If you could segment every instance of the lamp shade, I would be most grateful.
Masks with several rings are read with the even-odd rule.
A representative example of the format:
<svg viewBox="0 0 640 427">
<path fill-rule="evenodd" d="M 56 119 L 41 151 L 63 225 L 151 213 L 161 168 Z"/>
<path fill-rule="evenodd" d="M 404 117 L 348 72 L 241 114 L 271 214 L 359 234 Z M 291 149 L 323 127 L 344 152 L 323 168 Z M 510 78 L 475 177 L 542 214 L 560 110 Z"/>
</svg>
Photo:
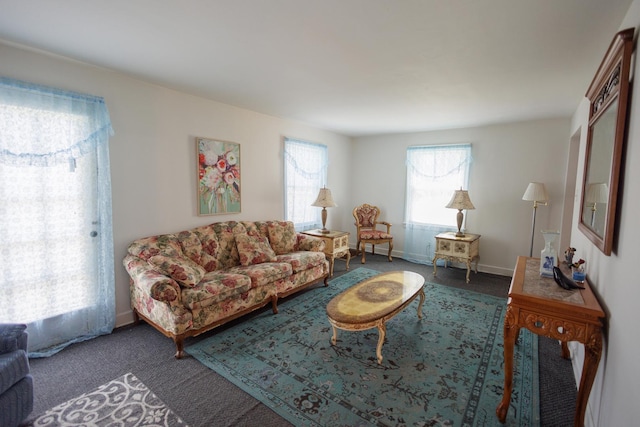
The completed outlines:
<svg viewBox="0 0 640 427">
<path fill-rule="evenodd" d="M 460 189 L 461 190 L 456 190 L 448 204 L 447 203 L 446 208 L 458 209 L 461 210 L 465 209 L 470 210 L 476 209 L 475 208 L 470 199 L 468 193 L 468 191 Z"/>
<path fill-rule="evenodd" d="M 586 197 L 586 201 L 589 203 L 607 203 L 609 194 L 608 187 L 606 183 L 593 183 L 588 186 Z"/>
<path fill-rule="evenodd" d="M 529 201 L 540 202 L 548 202 L 548 195 L 546 191 L 545 187 L 543 183 L 535 182 L 530 182 L 521 200 Z"/>
<path fill-rule="evenodd" d="M 333 199 L 331 192 L 328 188 L 324 187 L 320 189 L 320 190 L 318 195 L 316 199 L 312 204 L 312 206 L 325 208 L 328 207 L 336 207 L 337 205 Z"/>
</svg>

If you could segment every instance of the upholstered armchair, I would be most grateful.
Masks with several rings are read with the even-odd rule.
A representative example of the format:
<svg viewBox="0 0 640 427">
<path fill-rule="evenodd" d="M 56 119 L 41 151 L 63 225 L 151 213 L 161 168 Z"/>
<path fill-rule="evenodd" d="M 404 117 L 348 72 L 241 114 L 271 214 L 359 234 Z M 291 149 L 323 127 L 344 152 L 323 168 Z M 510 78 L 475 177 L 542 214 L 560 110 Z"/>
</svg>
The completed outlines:
<svg viewBox="0 0 640 427">
<path fill-rule="evenodd" d="M 372 254 L 375 254 L 375 245 L 388 243 L 388 258 L 390 263 L 392 259 L 391 253 L 393 248 L 393 236 L 390 234 L 391 224 L 385 221 L 379 221 L 380 211 L 378 207 L 367 204 L 363 204 L 354 208 L 352 212 L 355 219 L 355 225 L 357 229 L 357 233 L 356 256 L 362 251 L 362 257 L 361 262 L 363 265 L 366 261 L 365 256 L 365 245 L 368 243 L 372 245 Z M 378 225 L 386 226 L 386 232 L 382 229 L 378 229 Z"/>
<path fill-rule="evenodd" d="M 16 427 L 33 411 L 33 381 L 31 376 L 27 354 L 27 338 L 26 325 L 16 324 L 0 324 L 0 427 Z"/>
</svg>

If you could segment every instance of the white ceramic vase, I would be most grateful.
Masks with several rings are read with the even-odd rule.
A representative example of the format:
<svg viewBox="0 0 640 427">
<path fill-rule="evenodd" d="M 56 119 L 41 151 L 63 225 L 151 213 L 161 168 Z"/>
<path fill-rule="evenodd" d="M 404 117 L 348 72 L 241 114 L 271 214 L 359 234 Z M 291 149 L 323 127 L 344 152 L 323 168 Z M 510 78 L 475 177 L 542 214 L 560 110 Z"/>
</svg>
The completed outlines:
<svg viewBox="0 0 640 427">
<path fill-rule="evenodd" d="M 558 265 L 557 260 L 557 251 L 554 246 L 554 243 L 560 233 L 556 230 L 541 230 L 545 241 L 544 249 L 541 251 L 540 264 L 540 275 L 544 277 L 553 277 L 553 267 Z"/>
</svg>

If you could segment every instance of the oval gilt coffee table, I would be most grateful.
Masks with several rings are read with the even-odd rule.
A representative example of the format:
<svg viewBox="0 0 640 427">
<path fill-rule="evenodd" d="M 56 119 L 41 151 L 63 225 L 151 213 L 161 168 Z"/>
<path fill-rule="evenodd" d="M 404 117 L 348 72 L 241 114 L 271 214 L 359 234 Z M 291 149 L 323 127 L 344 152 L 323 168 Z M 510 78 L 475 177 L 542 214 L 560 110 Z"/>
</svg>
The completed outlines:
<svg viewBox="0 0 640 427">
<path fill-rule="evenodd" d="M 379 337 L 376 352 L 378 364 L 382 362 L 383 358 L 381 352 L 386 333 L 385 323 L 409 305 L 419 295 L 420 299 L 417 312 L 418 318 L 422 318 L 422 307 L 425 297 L 423 286 L 425 279 L 419 274 L 407 271 L 394 271 L 378 275 L 361 282 L 340 293 L 329 302 L 326 309 L 329 321 L 333 327 L 332 345 L 336 345 L 337 339 L 337 329 L 352 331 L 366 330 L 376 327 L 379 331 Z"/>
</svg>

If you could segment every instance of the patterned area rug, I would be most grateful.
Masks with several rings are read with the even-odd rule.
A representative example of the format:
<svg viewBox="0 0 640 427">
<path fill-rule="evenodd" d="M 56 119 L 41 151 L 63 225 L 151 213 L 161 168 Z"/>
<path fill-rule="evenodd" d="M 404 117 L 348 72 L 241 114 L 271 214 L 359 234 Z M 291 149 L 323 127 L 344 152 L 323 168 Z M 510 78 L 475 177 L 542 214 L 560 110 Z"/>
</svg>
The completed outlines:
<svg viewBox="0 0 640 427">
<path fill-rule="evenodd" d="M 165 406 L 163 402 L 138 379 L 133 374 L 129 373 L 121 377 L 99 387 L 95 390 L 68 401 L 49 410 L 35 420 L 32 426 L 120 426 L 124 427 L 145 426 L 188 426 L 178 416 Z"/>
<path fill-rule="evenodd" d="M 375 355 L 378 336 L 377 329 L 353 332 L 339 330 L 337 346 L 330 345 L 332 332 L 325 310 L 330 299 L 346 288 L 379 273 L 371 269 L 359 268 L 331 281 L 328 288 L 319 287 L 279 303 L 279 314 L 275 315 L 265 311 L 187 348 L 188 353 L 256 398 L 296 426 L 363 426 L 367 425 L 446 426 L 501 426 L 494 413 L 503 394 L 503 325 L 506 303 L 504 299 L 430 283 L 425 284 L 426 297 L 421 321 L 417 316 L 418 299 L 386 324 L 386 338 L 382 349 L 383 361 L 379 366 Z M 523 329 L 520 334 L 515 361 L 514 388 L 506 426 L 539 426 L 537 336 Z"/>
</svg>

